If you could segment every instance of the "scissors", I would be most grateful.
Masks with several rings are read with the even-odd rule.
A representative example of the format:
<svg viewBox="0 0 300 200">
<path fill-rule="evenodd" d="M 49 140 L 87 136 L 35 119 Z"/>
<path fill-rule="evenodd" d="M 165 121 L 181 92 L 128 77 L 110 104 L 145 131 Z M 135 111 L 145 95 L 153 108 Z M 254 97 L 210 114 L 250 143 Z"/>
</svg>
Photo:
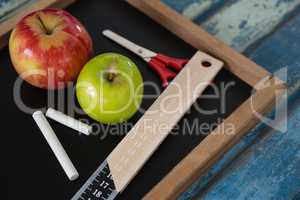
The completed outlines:
<svg viewBox="0 0 300 200">
<path fill-rule="evenodd" d="M 186 59 L 180 59 L 171 57 L 158 53 L 156 53 L 150 50 L 140 46 L 128 40 L 114 32 L 110 30 L 103 30 L 103 35 L 115 42 L 131 51 L 139 56 L 145 61 L 146 61 L 151 68 L 158 74 L 162 82 L 162 87 L 167 87 L 169 83 L 169 80 L 175 77 L 178 72 L 187 64 L 188 60 Z"/>
</svg>

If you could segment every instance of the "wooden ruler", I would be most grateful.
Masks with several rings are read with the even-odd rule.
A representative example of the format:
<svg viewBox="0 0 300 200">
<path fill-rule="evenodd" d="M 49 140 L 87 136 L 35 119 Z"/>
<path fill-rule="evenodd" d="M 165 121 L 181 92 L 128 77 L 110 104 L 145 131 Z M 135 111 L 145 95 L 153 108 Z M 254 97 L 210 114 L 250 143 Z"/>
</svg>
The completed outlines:
<svg viewBox="0 0 300 200">
<path fill-rule="evenodd" d="M 193 57 L 190 61 L 171 83 L 146 112 L 143 116 L 111 153 L 106 160 L 96 171 L 92 176 L 72 199 L 114 199 L 118 193 L 122 192 L 155 151 L 186 112 L 203 92 L 211 83 L 223 66 L 222 62 L 204 53 L 199 51 Z"/>
</svg>

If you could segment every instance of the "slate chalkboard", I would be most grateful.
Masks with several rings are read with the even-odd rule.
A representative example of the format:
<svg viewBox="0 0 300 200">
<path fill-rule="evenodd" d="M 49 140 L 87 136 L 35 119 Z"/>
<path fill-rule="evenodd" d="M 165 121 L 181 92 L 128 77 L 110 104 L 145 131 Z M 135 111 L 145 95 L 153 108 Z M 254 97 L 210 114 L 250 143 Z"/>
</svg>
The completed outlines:
<svg viewBox="0 0 300 200">
<path fill-rule="evenodd" d="M 0 52 L 0 85 L 2 94 L 0 99 L 2 124 L 0 144 L 1 163 L 0 168 L 2 199 L 54 199 L 58 200 L 70 199 L 86 180 L 119 142 L 123 136 L 109 136 L 102 140 L 97 136 L 78 136 L 75 132 L 52 121 L 50 122 L 66 150 L 80 173 L 80 178 L 73 183 L 68 180 L 30 115 L 20 111 L 14 100 L 13 89 L 17 75 L 12 66 L 7 47 Z M 150 70 L 142 60 L 128 51 L 101 36 L 101 30 L 109 28 L 140 44 L 153 50 L 177 57 L 190 58 L 196 50 L 130 6 L 125 1 L 109 0 L 95 0 L 85 1 L 81 0 L 66 9 L 79 19 L 86 27 L 93 39 L 95 55 L 106 52 L 114 52 L 123 54 L 131 58 L 139 67 L 145 81 L 152 81 L 159 85 L 161 84 L 159 79 L 154 72 Z M 205 136 L 197 134 L 197 129 L 193 135 L 170 135 L 136 177 L 118 199 L 135 200 L 139 199 L 144 195 L 160 180 L 187 154 L 198 144 L 202 141 Z M 204 115 L 199 113 L 193 108 L 184 118 L 191 124 L 195 118 L 200 123 L 207 123 L 211 124 L 219 121 L 227 116 L 250 96 L 250 87 L 224 69 L 216 78 L 215 82 L 219 88 L 223 84 L 234 83 L 226 93 L 226 112 L 212 115 Z M 21 97 L 26 104 L 36 108 L 47 106 L 47 95 L 46 91 L 35 88 L 27 84 L 23 84 L 21 92 Z M 198 103 L 205 109 L 214 108 L 219 108 L 221 103 L 220 99 L 199 99 Z M 65 111 L 68 106 L 72 108 L 74 104 L 66 98 L 63 104 L 56 100 L 49 104 L 53 107 Z M 143 100 L 142 108 L 148 108 L 155 99 Z M 134 123 L 142 116 L 139 112 L 129 121 Z M 145 94 L 154 94 L 153 89 L 146 87 Z M 84 115 L 75 115 L 88 120 L 91 124 L 93 121 Z M 212 88 L 208 88 L 205 93 L 210 94 L 214 93 Z M 179 123 L 181 133 L 184 127 L 183 120 Z M 124 134 L 129 130 L 123 130 Z M 54 93 L 57 97 L 59 92 Z M 199 74 L 200 77 L 206 74 Z M 65 110 L 60 109 L 65 106 Z"/>
</svg>

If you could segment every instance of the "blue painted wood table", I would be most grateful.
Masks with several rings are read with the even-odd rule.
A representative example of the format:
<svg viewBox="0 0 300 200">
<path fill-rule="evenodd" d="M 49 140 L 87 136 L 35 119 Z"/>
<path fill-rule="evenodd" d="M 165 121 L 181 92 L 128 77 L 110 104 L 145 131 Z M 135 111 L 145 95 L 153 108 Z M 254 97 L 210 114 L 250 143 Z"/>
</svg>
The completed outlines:
<svg viewBox="0 0 300 200">
<path fill-rule="evenodd" d="M 190 189 L 180 196 L 179 200 L 198 199 L 216 200 L 223 199 L 257 199 L 266 200 L 270 199 L 282 200 L 289 199 L 293 200 L 300 199 L 300 97 L 299 87 L 300 83 L 300 15 L 299 10 L 300 0 L 173 0 L 162 0 L 168 5 L 204 28 L 210 33 L 240 52 L 246 55 L 271 72 L 281 75 L 283 70 L 287 69 L 287 76 L 282 78 L 288 82 L 288 115 L 287 128 L 284 132 L 271 129 L 263 123 L 259 124 L 255 129 L 248 134 L 204 175 L 195 182 Z M 23 3 L 30 0 L 0 0 L 0 20 L 4 19 L 6 15 Z"/>
<path fill-rule="evenodd" d="M 198 179 L 189 190 L 182 194 L 180 200 L 195 199 L 205 199 L 209 200 L 230 199 L 260 199 L 264 200 L 271 199 L 281 200 L 290 199 L 300 199 L 300 135 L 299 131 L 300 125 L 300 93 L 298 89 L 300 84 L 300 29 L 299 0 L 230 0 L 226 1 L 216 0 L 162 0 L 168 5 L 204 28 L 210 33 L 240 52 L 246 55 L 271 72 L 282 77 L 288 84 L 288 118 L 286 131 L 276 131 L 261 123 L 247 135 L 217 163 L 212 167 L 208 173 Z M 287 77 L 285 72 L 287 69 Z"/>
<path fill-rule="evenodd" d="M 4 21 L 4 20 L 12 14 L 13 14 L 15 10 L 16 10 L 27 3 L 34 0 L 0 0 L 0 22 Z"/>
</svg>

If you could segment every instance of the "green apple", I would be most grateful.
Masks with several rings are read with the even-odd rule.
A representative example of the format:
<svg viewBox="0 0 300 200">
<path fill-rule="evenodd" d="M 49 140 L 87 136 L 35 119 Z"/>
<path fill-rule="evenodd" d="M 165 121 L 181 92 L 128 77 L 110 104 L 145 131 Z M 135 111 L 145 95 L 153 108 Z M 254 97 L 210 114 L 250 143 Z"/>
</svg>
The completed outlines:
<svg viewBox="0 0 300 200">
<path fill-rule="evenodd" d="M 78 101 L 83 110 L 93 119 L 99 122 L 109 124 L 119 123 L 127 120 L 135 114 L 140 106 L 144 90 L 142 76 L 136 65 L 128 58 L 119 54 L 111 53 L 106 53 L 97 56 L 89 61 L 83 68 L 79 75 L 76 87 L 76 93 Z"/>
</svg>

